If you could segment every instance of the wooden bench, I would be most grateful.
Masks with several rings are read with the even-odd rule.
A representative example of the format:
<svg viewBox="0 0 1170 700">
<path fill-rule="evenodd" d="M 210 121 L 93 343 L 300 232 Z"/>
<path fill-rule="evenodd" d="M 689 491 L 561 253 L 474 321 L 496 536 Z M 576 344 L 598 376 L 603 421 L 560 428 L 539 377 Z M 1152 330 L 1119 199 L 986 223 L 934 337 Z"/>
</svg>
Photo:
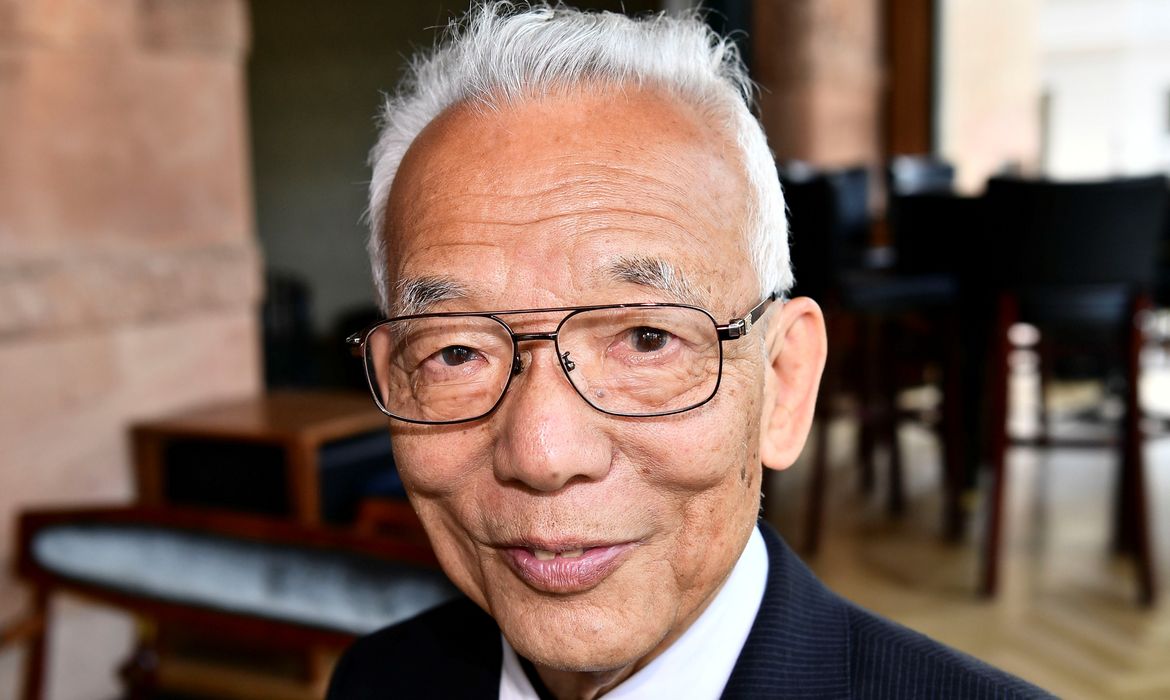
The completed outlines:
<svg viewBox="0 0 1170 700">
<path fill-rule="evenodd" d="M 0 644 L 27 643 L 23 698 L 30 700 L 42 697 L 50 598 L 60 591 L 126 610 L 145 623 L 196 631 L 215 639 L 247 640 L 265 648 L 302 652 L 314 660 L 296 688 L 279 689 L 254 678 L 255 697 L 321 697 L 328 679 L 327 661 L 359 635 L 412 616 L 457 594 L 440 570 L 423 532 L 407 503 L 381 504 L 374 514 L 381 519 L 359 531 L 313 527 L 295 522 L 219 512 L 139 507 L 55 510 L 26 513 L 20 517 L 17 574 L 32 587 L 33 613 L 0 634 Z M 186 685 L 189 693 L 205 673 L 163 667 L 147 642 L 139 650 L 125 675 L 131 696 L 148 694 L 156 685 Z"/>
</svg>

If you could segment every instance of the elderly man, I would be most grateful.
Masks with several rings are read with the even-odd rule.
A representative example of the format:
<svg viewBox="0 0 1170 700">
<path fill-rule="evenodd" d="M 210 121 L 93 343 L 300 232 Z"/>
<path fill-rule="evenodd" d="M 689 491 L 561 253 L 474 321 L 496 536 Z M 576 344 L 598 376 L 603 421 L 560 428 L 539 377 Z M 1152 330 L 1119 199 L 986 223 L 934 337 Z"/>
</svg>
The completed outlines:
<svg viewBox="0 0 1170 700">
<path fill-rule="evenodd" d="M 492 3 L 473 9 L 441 47 L 415 63 L 406 85 L 386 106 L 370 190 L 373 272 L 389 319 L 360 337 L 376 402 L 391 419 L 395 456 L 404 483 L 446 573 L 467 597 L 361 640 L 342 657 L 331 684 L 330 698 L 654 698 L 903 696 L 1028 698 L 1038 690 L 845 602 L 825 589 L 766 525 L 757 523 L 763 466 L 783 470 L 796 460 L 810 427 L 827 345 L 821 311 L 807 298 L 791 299 L 784 202 L 763 132 L 748 108 L 750 82 L 734 48 L 692 17 L 634 20 L 618 15 Z"/>
</svg>

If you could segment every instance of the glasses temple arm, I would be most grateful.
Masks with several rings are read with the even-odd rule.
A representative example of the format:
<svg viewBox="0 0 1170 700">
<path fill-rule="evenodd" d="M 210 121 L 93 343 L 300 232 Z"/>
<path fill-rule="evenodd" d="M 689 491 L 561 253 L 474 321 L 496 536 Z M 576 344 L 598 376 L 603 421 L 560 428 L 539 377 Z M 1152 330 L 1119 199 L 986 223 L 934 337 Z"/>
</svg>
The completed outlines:
<svg viewBox="0 0 1170 700">
<path fill-rule="evenodd" d="M 354 357 L 363 358 L 365 351 L 365 341 L 373 330 L 384 323 L 384 321 L 380 321 L 367 327 L 360 331 L 352 333 L 345 338 L 344 343 Z"/>
<path fill-rule="evenodd" d="M 737 339 L 749 333 L 752 327 L 763 315 L 769 305 L 779 297 L 778 292 L 772 292 L 742 317 L 734 320 L 725 325 L 717 326 L 718 335 L 720 340 L 732 340 Z"/>
</svg>

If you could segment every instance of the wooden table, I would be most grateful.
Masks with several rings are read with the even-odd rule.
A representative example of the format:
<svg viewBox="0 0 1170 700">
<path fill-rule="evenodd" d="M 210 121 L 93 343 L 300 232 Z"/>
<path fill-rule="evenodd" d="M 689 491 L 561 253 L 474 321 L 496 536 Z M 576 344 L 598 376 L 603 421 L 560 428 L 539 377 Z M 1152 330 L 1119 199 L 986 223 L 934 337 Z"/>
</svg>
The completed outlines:
<svg viewBox="0 0 1170 700">
<path fill-rule="evenodd" d="M 387 419 L 374 405 L 367 394 L 353 392 L 277 391 L 241 400 L 209 405 L 168 417 L 134 425 L 131 430 L 134 464 L 140 501 L 143 506 L 167 506 L 164 455 L 168 440 L 195 439 L 213 442 L 236 442 L 277 446 L 283 450 L 288 502 L 295 521 L 311 525 L 320 522 L 319 457 L 321 448 L 330 442 L 386 428 Z"/>
</svg>

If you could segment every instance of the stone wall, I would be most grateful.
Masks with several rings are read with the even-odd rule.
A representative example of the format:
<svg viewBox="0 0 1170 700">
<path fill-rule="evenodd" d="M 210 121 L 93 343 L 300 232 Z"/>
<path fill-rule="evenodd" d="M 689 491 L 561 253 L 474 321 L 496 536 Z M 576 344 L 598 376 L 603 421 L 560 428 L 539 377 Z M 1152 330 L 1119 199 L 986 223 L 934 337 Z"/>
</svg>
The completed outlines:
<svg viewBox="0 0 1170 700">
<path fill-rule="evenodd" d="M 9 577 L 16 512 L 32 506 L 127 501 L 133 497 L 125 429 L 131 422 L 203 402 L 257 392 L 260 386 L 257 316 L 261 264 L 254 239 L 243 81 L 249 27 L 244 0 L 0 0 L 0 572 L 0 623 L 11 618 L 22 604 L 18 588 Z M 92 698 L 111 679 L 71 679 Z M 10 696 L 12 679 L 0 678 L 0 696 Z M 50 689 L 54 697 L 69 697 L 63 688 Z"/>
</svg>

